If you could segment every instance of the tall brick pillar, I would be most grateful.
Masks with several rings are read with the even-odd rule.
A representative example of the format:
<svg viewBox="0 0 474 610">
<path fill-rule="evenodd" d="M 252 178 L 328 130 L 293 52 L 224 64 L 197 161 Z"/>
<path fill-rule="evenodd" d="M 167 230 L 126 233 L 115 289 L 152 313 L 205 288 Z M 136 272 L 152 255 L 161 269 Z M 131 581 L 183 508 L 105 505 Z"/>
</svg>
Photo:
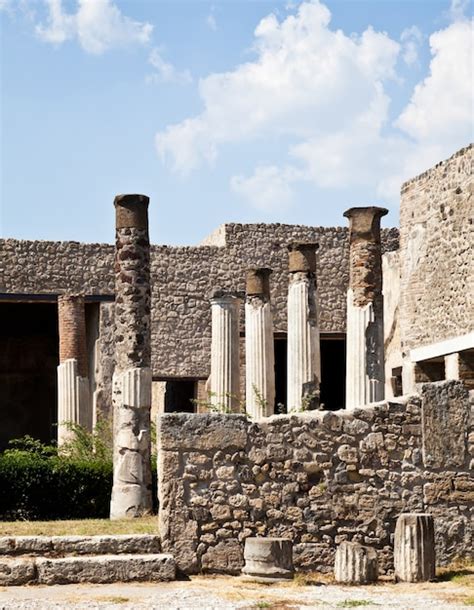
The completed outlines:
<svg viewBox="0 0 474 610">
<path fill-rule="evenodd" d="M 316 279 L 316 252 L 319 247 L 318 243 L 296 243 L 288 246 L 289 254 L 288 324 L 288 389 L 287 408 L 288 412 L 305 410 L 318 409 L 320 402 L 320 345 L 317 306 Z"/>
<path fill-rule="evenodd" d="M 353 408 L 384 399 L 384 336 L 380 223 L 381 217 L 388 213 L 388 209 L 377 207 L 355 207 L 348 210 L 343 215 L 349 219 L 350 235 L 350 276 L 347 297 L 347 336 L 346 351 L 347 357 L 346 380 L 346 408 Z"/>
<path fill-rule="evenodd" d="M 142 195 L 119 195 L 115 198 L 116 220 L 115 276 L 115 316 L 116 364 L 113 379 L 114 437 L 114 472 L 111 505 L 111 519 L 116 519 L 139 516 L 150 511 L 152 506 L 150 455 L 151 451 L 150 420 L 152 376 L 151 367 L 151 335 L 150 324 L 151 302 L 150 275 L 150 248 L 148 230 L 148 211 L 149 197 Z"/>
<path fill-rule="evenodd" d="M 58 318 L 60 363 L 57 370 L 58 378 L 58 446 L 63 445 L 73 434 L 68 424 L 78 424 L 91 431 L 92 425 L 92 414 L 89 388 L 86 337 L 84 296 L 80 295 L 65 294 L 58 297 Z"/>
<path fill-rule="evenodd" d="M 233 293 L 226 293 L 218 290 L 214 292 L 211 301 L 211 314 L 212 324 L 210 392 L 210 402 L 216 410 L 224 412 L 240 412 L 240 352 L 239 319 L 240 299 Z"/>
<path fill-rule="evenodd" d="M 274 341 L 272 315 L 270 299 L 270 288 L 269 277 L 273 270 L 265 268 L 247 270 L 245 314 L 245 340 L 246 362 L 246 411 L 255 418 L 273 415 L 275 398 Z"/>
</svg>

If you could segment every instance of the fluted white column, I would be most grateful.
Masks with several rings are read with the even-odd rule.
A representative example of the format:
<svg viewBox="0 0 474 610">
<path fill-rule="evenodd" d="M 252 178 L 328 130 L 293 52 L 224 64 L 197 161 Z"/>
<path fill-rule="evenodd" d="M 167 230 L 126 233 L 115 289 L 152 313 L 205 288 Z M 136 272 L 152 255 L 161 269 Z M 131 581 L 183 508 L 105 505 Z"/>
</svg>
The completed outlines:
<svg viewBox="0 0 474 610">
<path fill-rule="evenodd" d="M 347 297 L 346 377 L 346 408 L 351 409 L 382 400 L 385 394 L 384 332 L 383 311 L 381 244 L 380 235 L 380 218 L 388 212 L 385 208 L 371 207 L 349 209 L 344 214 L 350 220 L 350 276 Z"/>
<path fill-rule="evenodd" d="M 406 582 L 416 582 L 429 581 L 435 579 L 435 567 L 436 563 L 435 550 L 434 524 L 432 515 L 425 513 L 406 513 L 399 516 L 396 524 L 394 540 L 394 564 L 396 580 Z"/>
<path fill-rule="evenodd" d="M 62 445 L 68 440 L 74 437 L 70 424 L 77 424 L 85 427 L 87 423 L 86 418 L 89 405 L 89 383 L 87 378 L 80 377 L 78 373 L 78 365 L 76 359 L 68 359 L 60 364 L 57 368 L 58 390 L 58 446 Z"/>
<path fill-rule="evenodd" d="M 211 349 L 210 402 L 214 409 L 223 412 L 239 412 L 240 408 L 240 354 L 239 331 L 239 308 L 240 300 L 236 295 L 216 292 L 211 299 L 212 336 Z"/>
<path fill-rule="evenodd" d="M 288 412 L 305 410 L 318 408 L 320 392 L 320 347 L 317 308 L 316 281 L 316 251 L 319 244 L 294 244 L 289 247 L 289 268 L 290 272 L 288 298 L 288 387 L 287 408 Z"/>
<path fill-rule="evenodd" d="M 274 351 L 273 325 L 270 298 L 269 281 L 270 269 L 261 268 L 248 270 L 247 275 L 245 312 L 246 386 L 246 411 L 254 418 L 270 416 L 274 413 L 275 391 Z"/>
</svg>

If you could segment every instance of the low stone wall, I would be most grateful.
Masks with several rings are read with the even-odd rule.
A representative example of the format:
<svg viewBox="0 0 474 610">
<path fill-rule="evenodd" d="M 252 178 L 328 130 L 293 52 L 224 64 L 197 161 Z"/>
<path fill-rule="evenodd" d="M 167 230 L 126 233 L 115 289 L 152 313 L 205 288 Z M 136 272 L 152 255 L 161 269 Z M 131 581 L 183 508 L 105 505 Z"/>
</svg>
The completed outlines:
<svg viewBox="0 0 474 610">
<path fill-rule="evenodd" d="M 393 535 L 397 516 L 402 512 L 431 512 L 435 519 L 438 564 L 443 565 L 457 557 L 467 557 L 473 550 L 474 450 L 474 406 L 465 387 L 458 380 L 425 385 L 421 396 L 411 396 L 351 411 L 317 412 L 277 416 L 253 422 L 243 415 L 209 414 L 205 415 L 165 414 L 158 419 L 158 457 L 160 528 L 163 550 L 174 554 L 179 568 L 189 574 L 200 571 L 238 573 L 243 563 L 243 543 L 248 536 L 290 537 L 294 543 L 294 558 L 297 569 L 332 571 L 335 548 L 344 540 L 358 541 L 378 549 L 381 574 L 393 569 Z"/>
</svg>

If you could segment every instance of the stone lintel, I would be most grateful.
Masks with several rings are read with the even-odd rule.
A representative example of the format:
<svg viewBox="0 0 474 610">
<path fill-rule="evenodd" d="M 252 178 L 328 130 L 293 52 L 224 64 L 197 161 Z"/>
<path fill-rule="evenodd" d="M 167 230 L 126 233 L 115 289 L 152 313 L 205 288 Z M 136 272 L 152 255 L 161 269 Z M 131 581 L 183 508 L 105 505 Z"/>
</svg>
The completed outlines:
<svg viewBox="0 0 474 610">
<path fill-rule="evenodd" d="M 141 194 L 123 194 L 115 196 L 114 203 L 116 211 L 116 229 L 131 228 L 148 229 L 148 213 L 149 197 Z"/>
<path fill-rule="evenodd" d="M 296 242 L 288 245 L 289 257 L 289 273 L 306 272 L 315 273 L 316 269 L 316 252 L 319 247 L 319 243 L 303 242 Z"/>
<path fill-rule="evenodd" d="M 261 296 L 270 299 L 270 283 L 269 279 L 273 269 L 267 268 L 252 268 L 247 270 L 246 283 L 246 292 L 248 296 Z"/>
<path fill-rule="evenodd" d="M 367 207 L 352 207 L 345 211 L 343 215 L 349 219 L 350 233 L 350 242 L 359 239 L 370 241 L 380 242 L 380 218 L 388 214 L 388 210 L 385 208 L 373 206 Z"/>
</svg>

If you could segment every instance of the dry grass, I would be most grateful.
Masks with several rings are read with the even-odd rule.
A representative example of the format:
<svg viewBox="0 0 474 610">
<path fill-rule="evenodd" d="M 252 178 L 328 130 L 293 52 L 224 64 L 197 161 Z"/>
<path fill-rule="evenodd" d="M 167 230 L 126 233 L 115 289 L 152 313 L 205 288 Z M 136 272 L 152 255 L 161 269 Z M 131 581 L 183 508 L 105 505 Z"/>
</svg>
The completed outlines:
<svg viewBox="0 0 474 610">
<path fill-rule="evenodd" d="M 70 520 L 58 521 L 26 521 L 0 522 L 0 536 L 72 535 L 101 535 L 132 534 L 158 534 L 158 519 L 156 515 L 134 519 L 111 521 L 107 519 Z"/>
</svg>

